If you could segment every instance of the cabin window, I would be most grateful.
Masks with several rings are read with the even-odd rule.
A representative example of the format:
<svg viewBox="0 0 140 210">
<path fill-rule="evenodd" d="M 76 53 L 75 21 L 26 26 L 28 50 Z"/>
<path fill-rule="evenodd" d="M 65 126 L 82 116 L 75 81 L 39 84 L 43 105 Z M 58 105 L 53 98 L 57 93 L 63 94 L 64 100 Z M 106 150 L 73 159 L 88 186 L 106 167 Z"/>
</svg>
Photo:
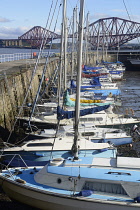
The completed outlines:
<svg viewBox="0 0 140 210">
<path fill-rule="evenodd" d="M 59 184 L 63 181 L 59 178 L 57 180 L 58 185 Z"/>
<path fill-rule="evenodd" d="M 48 142 L 49 143 L 31 143 L 27 144 L 27 147 L 37 147 L 40 146 L 38 147 L 43 146 L 53 146 L 53 144 Z"/>
<path fill-rule="evenodd" d="M 127 195 L 127 194 L 121 185 L 121 184 L 110 183 L 94 182 L 85 182 L 84 187 L 83 185 L 83 190 L 91 190 L 104 193 L 109 193 L 116 194 Z"/>
<path fill-rule="evenodd" d="M 86 132 L 84 133 L 83 131 L 82 136 L 94 136 L 95 134 L 95 132 Z"/>
<path fill-rule="evenodd" d="M 103 121 L 103 118 L 101 117 L 98 117 L 94 118 L 80 118 L 81 123 L 82 122 L 91 121 Z"/>
</svg>

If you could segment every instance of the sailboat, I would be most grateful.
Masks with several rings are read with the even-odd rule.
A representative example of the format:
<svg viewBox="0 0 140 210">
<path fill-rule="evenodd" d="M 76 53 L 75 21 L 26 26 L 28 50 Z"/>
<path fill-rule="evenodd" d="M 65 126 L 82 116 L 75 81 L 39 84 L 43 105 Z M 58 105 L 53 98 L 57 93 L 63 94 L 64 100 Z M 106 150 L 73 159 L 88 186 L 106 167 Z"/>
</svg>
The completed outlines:
<svg viewBox="0 0 140 210">
<path fill-rule="evenodd" d="M 70 209 L 76 210 L 80 209 L 85 210 L 109 209 L 120 210 L 132 210 L 140 208 L 140 185 L 139 181 L 140 173 L 140 169 L 139 158 L 120 157 L 110 158 L 96 158 L 91 156 L 87 157 L 78 157 L 78 131 L 79 115 L 80 109 L 78 108 L 79 102 L 80 89 L 77 88 L 77 97 L 76 103 L 77 105 L 75 121 L 75 129 L 74 142 L 72 148 L 74 156 L 66 159 L 60 158 L 50 160 L 48 164 L 42 167 L 33 167 L 17 168 L 2 170 L 0 174 L 0 183 L 3 189 L 7 194 L 11 198 L 18 201 L 40 209 L 47 209 L 52 210 L 57 209 L 66 210 L 64 209 L 72 210 Z M 84 0 L 81 0 L 80 11 L 80 29 L 79 38 L 82 40 Z M 79 67 L 81 63 L 81 54 L 82 50 L 80 47 L 79 54 Z M 81 87 L 78 83 L 77 87 Z"/>
</svg>

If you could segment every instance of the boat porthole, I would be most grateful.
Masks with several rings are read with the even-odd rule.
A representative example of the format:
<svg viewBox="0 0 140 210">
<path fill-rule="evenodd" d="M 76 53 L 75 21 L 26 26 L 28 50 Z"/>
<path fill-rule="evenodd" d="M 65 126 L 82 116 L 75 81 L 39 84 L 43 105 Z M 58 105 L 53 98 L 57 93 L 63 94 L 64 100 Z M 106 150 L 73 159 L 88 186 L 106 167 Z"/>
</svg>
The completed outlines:
<svg viewBox="0 0 140 210">
<path fill-rule="evenodd" d="M 59 178 L 57 180 L 58 185 L 59 184 L 63 181 Z"/>
</svg>

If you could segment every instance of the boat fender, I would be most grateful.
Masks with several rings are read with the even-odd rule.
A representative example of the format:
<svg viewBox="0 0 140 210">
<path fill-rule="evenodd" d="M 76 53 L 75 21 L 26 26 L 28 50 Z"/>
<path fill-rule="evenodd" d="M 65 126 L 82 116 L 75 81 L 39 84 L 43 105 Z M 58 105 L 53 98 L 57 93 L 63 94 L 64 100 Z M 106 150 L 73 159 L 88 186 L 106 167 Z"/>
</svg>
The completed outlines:
<svg viewBox="0 0 140 210">
<path fill-rule="evenodd" d="M 42 153 L 40 153 L 36 152 L 35 155 L 40 157 L 44 157 L 45 155 Z"/>
<path fill-rule="evenodd" d="M 32 107 L 32 104 L 30 103 L 25 104 L 28 106 L 26 107 Z"/>
<path fill-rule="evenodd" d="M 135 198 L 134 199 L 135 202 L 140 203 L 140 197 L 137 197 Z"/>
<path fill-rule="evenodd" d="M 15 181 L 22 184 L 26 184 L 26 181 L 21 179 L 16 179 Z"/>
<path fill-rule="evenodd" d="M 99 152 L 104 152 L 108 150 L 109 149 L 105 148 L 103 149 L 99 149 Z"/>
<path fill-rule="evenodd" d="M 40 157 L 44 157 L 45 156 L 44 153 L 40 153 L 36 152 L 35 155 Z"/>
<path fill-rule="evenodd" d="M 89 190 L 84 190 L 79 192 L 79 196 L 85 196 L 83 197 L 89 196 L 93 194 L 93 191 Z"/>
</svg>

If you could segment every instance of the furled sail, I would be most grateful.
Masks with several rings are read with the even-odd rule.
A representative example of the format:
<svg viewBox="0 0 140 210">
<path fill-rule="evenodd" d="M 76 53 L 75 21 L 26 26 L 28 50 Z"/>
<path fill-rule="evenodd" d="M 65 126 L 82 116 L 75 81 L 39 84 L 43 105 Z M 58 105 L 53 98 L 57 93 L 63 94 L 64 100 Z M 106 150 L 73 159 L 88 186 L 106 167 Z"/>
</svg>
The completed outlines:
<svg viewBox="0 0 140 210">
<path fill-rule="evenodd" d="M 88 88 L 94 88 L 98 86 L 101 86 L 101 84 L 99 80 L 94 81 L 94 79 L 91 83 L 93 84 L 89 85 L 85 85 L 81 86 L 81 89 L 85 88 L 83 89 Z M 76 88 L 76 84 L 75 84 L 74 80 L 71 80 L 71 88 Z"/>
<path fill-rule="evenodd" d="M 102 67 L 93 67 L 85 65 L 84 66 L 83 70 L 86 70 L 84 71 L 89 70 L 95 70 L 102 69 Z"/>
<path fill-rule="evenodd" d="M 75 116 L 75 111 L 65 111 L 59 106 L 57 106 L 57 119 L 60 120 L 74 118 Z M 103 105 L 105 106 L 100 106 L 92 108 L 91 108 L 80 110 L 80 116 L 84 116 L 90 114 L 92 114 L 96 112 L 99 112 L 108 108 L 109 108 L 110 105 Z"/>
</svg>

